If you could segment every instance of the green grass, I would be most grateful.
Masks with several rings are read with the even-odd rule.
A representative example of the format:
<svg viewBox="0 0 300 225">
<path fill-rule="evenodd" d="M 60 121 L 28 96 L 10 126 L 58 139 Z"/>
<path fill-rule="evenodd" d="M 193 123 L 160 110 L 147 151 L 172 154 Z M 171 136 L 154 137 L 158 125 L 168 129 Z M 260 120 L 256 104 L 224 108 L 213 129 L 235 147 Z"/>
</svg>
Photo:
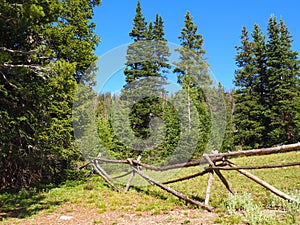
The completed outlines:
<svg viewBox="0 0 300 225">
<path fill-rule="evenodd" d="M 28 218 L 42 214 L 55 212 L 61 205 L 78 205 L 97 209 L 97 213 L 104 213 L 111 210 L 124 211 L 132 211 L 138 213 L 145 211 L 149 211 L 154 215 L 159 213 L 177 208 L 194 208 L 195 206 L 189 205 L 170 194 L 163 191 L 157 187 L 153 186 L 138 186 L 131 188 L 128 193 L 119 193 L 112 190 L 100 177 L 95 175 L 92 178 L 79 181 L 69 181 L 58 187 L 46 187 L 42 190 L 33 189 L 27 190 L 23 190 L 16 194 L 4 193 L 0 194 L 0 220 L 13 223 L 22 218 Z M 299 214 L 299 208 L 278 198 L 259 185 L 251 181 L 235 171 L 222 171 L 232 188 L 236 191 L 241 198 L 245 198 L 245 193 L 251 193 L 251 198 L 242 204 L 240 199 L 232 199 L 224 186 L 215 175 L 211 192 L 210 203 L 218 214 L 218 218 L 214 223 L 227 224 L 236 224 L 242 222 L 248 222 L 260 224 L 268 224 L 269 221 L 273 224 L 295 224 L 300 221 Z M 289 167 L 291 168 L 256 170 L 250 172 L 261 178 L 283 191 L 300 198 L 300 167 Z M 232 160 L 238 165 L 249 165 L 276 164 L 300 161 L 300 152 L 287 153 L 267 156 L 241 158 Z M 169 185 L 171 187 L 195 199 L 202 201 L 205 195 L 207 175 Z M 199 167 L 181 169 L 177 171 L 173 178 L 185 176 L 199 171 Z M 146 172 L 157 179 L 165 177 L 168 172 L 150 172 Z M 263 210 L 275 211 L 275 215 L 265 218 L 260 213 Z M 136 184 L 142 182 L 135 176 Z M 95 221 L 96 224 L 102 221 Z M 184 223 L 189 224 L 188 220 Z"/>
</svg>

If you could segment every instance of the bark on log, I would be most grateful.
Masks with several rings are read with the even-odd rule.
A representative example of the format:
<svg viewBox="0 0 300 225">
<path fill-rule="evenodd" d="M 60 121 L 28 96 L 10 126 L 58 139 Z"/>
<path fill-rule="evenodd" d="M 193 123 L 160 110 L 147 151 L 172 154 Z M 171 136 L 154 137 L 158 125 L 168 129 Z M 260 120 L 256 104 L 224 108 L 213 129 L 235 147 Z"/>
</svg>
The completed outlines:
<svg viewBox="0 0 300 225">
<path fill-rule="evenodd" d="M 297 144 L 284 145 L 275 147 L 258 149 L 248 150 L 233 152 L 223 153 L 211 154 L 207 154 L 207 156 L 212 160 L 210 161 L 214 162 L 222 161 L 227 158 L 239 157 L 260 155 L 267 155 L 271 154 L 288 152 L 300 150 L 300 143 L 295 143 Z M 196 166 L 202 164 L 207 164 L 207 160 L 203 158 L 195 160 L 184 163 L 175 164 L 166 166 L 158 167 L 153 166 L 139 162 L 135 160 L 132 160 L 134 163 L 147 169 L 157 171 L 165 171 L 173 169 Z M 112 163 L 129 164 L 127 160 L 113 160 L 101 158 L 94 158 L 96 159 L 103 162 Z"/>
<path fill-rule="evenodd" d="M 116 179 L 124 177 L 132 173 L 132 171 L 128 171 L 130 172 L 127 172 L 123 174 L 116 176 L 112 177 L 112 179 Z"/>
<path fill-rule="evenodd" d="M 214 161 L 216 157 L 217 161 L 220 157 L 230 158 L 231 157 L 251 156 L 260 155 L 267 155 L 271 154 L 287 152 L 296 151 L 300 150 L 300 142 L 298 142 L 298 143 L 286 145 L 278 146 L 274 147 L 257 149 L 247 150 L 232 152 L 224 153 L 212 154 L 208 154 L 212 161 Z"/>
<path fill-rule="evenodd" d="M 125 188 L 125 192 L 129 192 L 128 191 L 131 185 L 135 175 L 135 171 L 133 169 L 130 177 L 127 183 Z M 137 159 L 137 162 L 140 162 L 141 158 L 140 154 Z M 135 168 L 139 170 L 139 168 L 137 167 Z"/>
</svg>

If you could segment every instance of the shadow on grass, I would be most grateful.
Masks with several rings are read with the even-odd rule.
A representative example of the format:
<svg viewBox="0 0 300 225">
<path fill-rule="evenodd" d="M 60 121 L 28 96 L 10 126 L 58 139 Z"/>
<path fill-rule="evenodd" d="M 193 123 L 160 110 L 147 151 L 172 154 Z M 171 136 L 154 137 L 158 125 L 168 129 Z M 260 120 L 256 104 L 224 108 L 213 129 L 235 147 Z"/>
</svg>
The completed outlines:
<svg viewBox="0 0 300 225">
<path fill-rule="evenodd" d="M 131 188 L 137 191 L 138 192 L 144 193 L 150 196 L 163 200 L 168 200 L 168 195 L 171 194 L 166 192 L 167 191 L 162 192 L 161 190 L 153 190 L 149 188 L 145 187 L 139 188 L 141 187 L 132 186 Z M 200 202 L 204 202 L 205 199 L 201 197 L 194 195 L 191 196 L 187 195 L 191 198 Z M 182 193 L 185 194 L 187 193 Z"/>
<path fill-rule="evenodd" d="M 129 188 L 136 190 L 137 192 L 144 193 L 147 195 L 163 200 L 167 200 L 169 198 L 164 194 L 168 192 L 163 192 L 155 190 L 152 190 L 147 187 L 149 186 L 143 187 L 132 186 Z"/>
<path fill-rule="evenodd" d="M 63 201 L 58 201 L 46 200 L 44 189 L 44 191 L 30 190 L 22 190 L 16 193 L 7 193 L 9 192 L 0 193 L 0 222 L 7 219 L 12 218 L 23 218 L 31 216 L 42 210 L 49 209 L 54 206 L 57 206 L 63 203 Z"/>
</svg>

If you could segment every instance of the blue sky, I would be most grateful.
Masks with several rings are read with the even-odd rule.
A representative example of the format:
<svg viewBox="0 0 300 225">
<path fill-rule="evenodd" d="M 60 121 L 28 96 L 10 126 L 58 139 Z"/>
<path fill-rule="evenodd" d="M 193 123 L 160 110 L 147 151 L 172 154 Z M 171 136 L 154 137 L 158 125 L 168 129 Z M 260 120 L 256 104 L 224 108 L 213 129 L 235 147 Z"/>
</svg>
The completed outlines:
<svg viewBox="0 0 300 225">
<path fill-rule="evenodd" d="M 247 0 L 243 1 L 237 0 L 211 0 L 207 1 L 197 0 L 141 0 L 142 11 L 148 22 L 154 20 L 157 13 L 163 17 L 165 28 L 166 37 L 169 42 L 179 44 L 178 37 L 183 26 L 185 11 L 190 11 L 198 28 L 198 32 L 203 35 L 204 41 L 204 46 L 210 67 L 216 79 L 228 90 L 233 89 L 234 72 L 236 68 L 234 59 L 236 53 L 235 46 L 240 44 L 241 29 L 245 25 L 250 33 L 255 23 L 259 24 L 265 34 L 269 17 L 273 14 L 278 18 L 282 18 L 288 27 L 294 41 L 293 46 L 293 50 L 300 52 L 300 0 Z M 135 12 L 137 0 L 102 0 L 102 6 L 96 8 L 95 11 L 94 21 L 97 25 L 96 32 L 100 37 L 101 41 L 96 50 L 96 55 L 104 57 L 106 53 L 122 45 L 130 43 L 131 39 L 128 35 L 132 28 Z M 115 74 L 111 80 L 106 85 L 104 89 L 114 91 L 120 88 L 123 83 L 123 77 L 120 72 Z"/>
</svg>

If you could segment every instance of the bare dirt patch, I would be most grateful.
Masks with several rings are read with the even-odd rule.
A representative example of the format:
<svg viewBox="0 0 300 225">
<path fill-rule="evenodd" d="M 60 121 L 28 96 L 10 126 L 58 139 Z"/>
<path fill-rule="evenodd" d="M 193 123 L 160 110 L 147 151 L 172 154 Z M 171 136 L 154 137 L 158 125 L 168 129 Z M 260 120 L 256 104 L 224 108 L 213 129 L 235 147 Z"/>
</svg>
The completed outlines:
<svg viewBox="0 0 300 225">
<path fill-rule="evenodd" d="M 45 224 L 49 225 L 53 224 L 68 225 L 87 225 L 91 224 L 120 225 L 137 225 L 164 224 L 168 225 L 194 224 L 201 225 L 215 224 L 214 222 L 217 218 L 217 214 L 208 212 L 200 209 L 177 209 L 169 211 L 164 211 L 158 214 L 153 214 L 151 211 L 145 212 L 146 211 L 132 212 L 106 211 L 100 214 L 96 209 L 86 207 L 70 205 L 58 208 L 55 212 L 49 213 L 44 212 L 28 219 L 18 219 L 14 221 L 14 223 L 28 225 L 38 225 Z M 13 224 L 8 221 L 3 224 Z"/>
</svg>

